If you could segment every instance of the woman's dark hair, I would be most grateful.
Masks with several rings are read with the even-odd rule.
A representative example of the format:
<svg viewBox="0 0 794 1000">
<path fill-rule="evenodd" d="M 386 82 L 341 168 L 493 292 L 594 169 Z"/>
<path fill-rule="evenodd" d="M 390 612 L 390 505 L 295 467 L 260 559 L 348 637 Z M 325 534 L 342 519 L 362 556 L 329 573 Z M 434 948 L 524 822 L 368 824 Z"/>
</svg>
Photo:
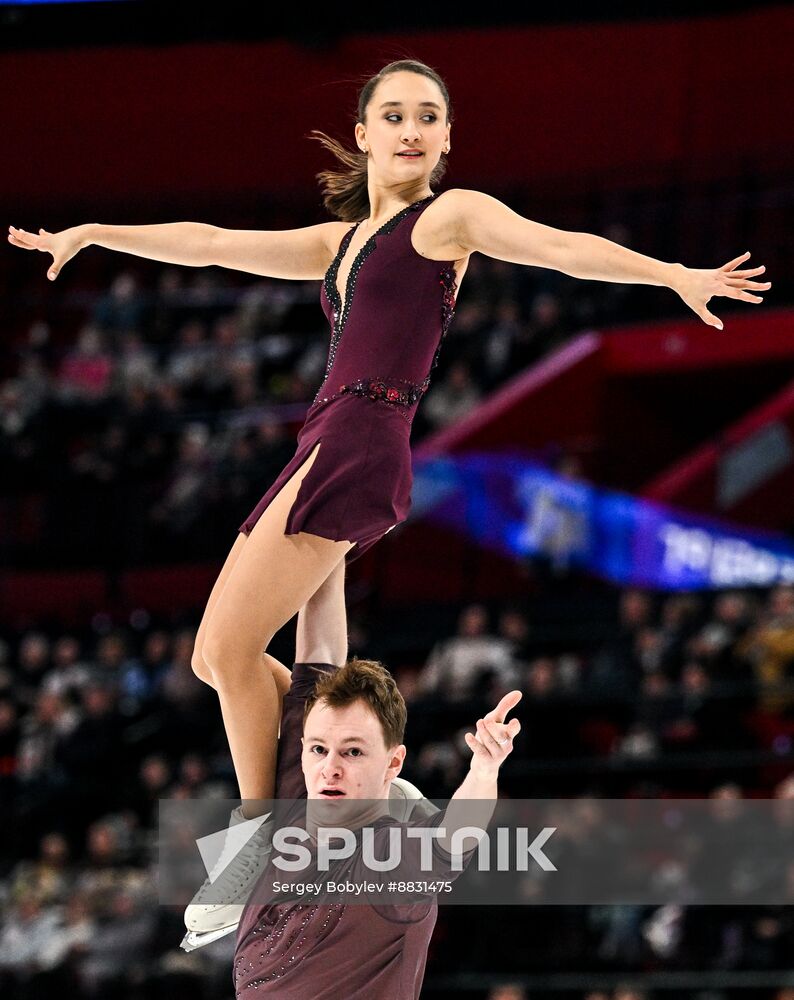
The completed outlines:
<svg viewBox="0 0 794 1000">
<path fill-rule="evenodd" d="M 329 213 L 344 221 L 361 222 L 370 212 L 367 183 L 367 154 L 358 150 L 354 151 L 347 148 L 334 138 L 318 130 L 312 130 L 310 137 L 315 138 L 331 151 L 345 170 L 323 170 L 316 175 L 322 186 L 323 202 Z M 358 94 L 357 112 L 354 116 L 354 123 L 366 124 L 366 110 L 375 88 L 387 76 L 396 72 L 407 71 L 426 76 L 438 85 L 447 107 L 447 123 L 451 124 L 454 117 L 446 84 L 437 72 L 422 62 L 411 59 L 402 59 L 390 63 L 365 82 Z M 436 184 L 446 172 L 446 155 L 442 154 L 430 177 L 431 185 Z"/>
</svg>

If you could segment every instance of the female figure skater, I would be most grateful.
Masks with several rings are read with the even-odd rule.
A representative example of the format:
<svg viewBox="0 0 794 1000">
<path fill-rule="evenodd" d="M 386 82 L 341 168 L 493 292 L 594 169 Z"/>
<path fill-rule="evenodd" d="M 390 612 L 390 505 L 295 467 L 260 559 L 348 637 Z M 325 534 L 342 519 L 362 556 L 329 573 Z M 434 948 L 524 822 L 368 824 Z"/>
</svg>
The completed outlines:
<svg viewBox="0 0 794 1000">
<path fill-rule="evenodd" d="M 211 593 L 198 633 L 193 663 L 196 673 L 217 691 L 242 799 L 265 800 L 273 795 L 280 698 L 289 687 L 290 672 L 265 651 L 274 634 L 301 609 L 342 561 L 351 561 L 408 515 L 411 481 L 409 434 L 416 407 L 427 386 L 471 252 L 478 252 L 509 262 L 556 269 L 578 278 L 669 286 L 710 326 L 723 327 L 706 305 L 715 294 L 760 303 L 756 290 L 771 287 L 749 279 L 765 269 L 736 270 L 748 252 L 716 269 L 693 269 L 644 256 L 598 236 L 555 229 L 524 218 L 493 197 L 475 190 L 451 189 L 438 196 L 431 188 L 443 175 L 451 145 L 452 108 L 446 84 L 435 71 L 419 61 L 403 60 L 388 64 L 360 89 L 354 133 L 357 151 L 351 152 L 323 133 L 315 133 L 345 168 L 321 173 L 325 206 L 339 220 L 289 231 L 232 231 L 197 223 L 133 226 L 84 225 L 53 234 L 40 229 L 38 236 L 10 226 L 11 244 L 52 254 L 48 276 L 54 280 L 70 257 L 91 244 L 171 263 L 196 266 L 216 265 L 276 278 L 322 280 L 320 299 L 332 330 L 325 377 L 298 436 L 297 453 L 244 522 Z"/>
</svg>

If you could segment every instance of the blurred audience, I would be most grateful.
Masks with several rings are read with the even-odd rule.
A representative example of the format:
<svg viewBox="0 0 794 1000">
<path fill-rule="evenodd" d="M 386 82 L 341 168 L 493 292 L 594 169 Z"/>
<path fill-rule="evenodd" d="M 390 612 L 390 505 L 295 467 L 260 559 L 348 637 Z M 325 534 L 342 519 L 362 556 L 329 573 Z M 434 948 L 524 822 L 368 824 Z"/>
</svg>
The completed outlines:
<svg viewBox="0 0 794 1000">
<path fill-rule="evenodd" d="M 161 800 L 232 798 L 236 791 L 216 695 L 191 669 L 195 629 L 151 622 L 145 627 L 112 627 L 97 634 L 36 628 L 0 640 L 0 795 L 4 811 L 0 880 L 0 987 L 9 1000 L 24 1000 L 48 992 L 80 998 L 152 995 L 178 980 L 201 998 L 225 983 L 231 954 L 221 948 L 191 957 L 180 953 L 181 908 L 158 906 L 155 879 L 158 811 Z M 517 710 L 523 730 L 504 774 L 504 793 L 513 796 L 648 795 L 638 760 L 659 774 L 683 752 L 696 756 L 696 768 L 672 768 L 652 786 L 654 795 L 708 795 L 725 804 L 726 834 L 733 837 L 730 803 L 752 796 L 794 799 L 794 774 L 784 753 L 778 766 L 731 765 L 725 758 L 790 747 L 794 726 L 788 707 L 786 639 L 794 605 L 789 588 L 774 588 L 769 594 L 655 595 L 631 588 L 618 595 L 614 636 L 606 642 L 584 641 L 553 650 L 532 630 L 532 606 L 472 604 L 461 608 L 455 635 L 438 634 L 423 663 L 390 663 L 409 702 L 409 750 L 405 773 L 428 794 L 443 798 L 461 781 L 469 754 L 461 734 L 507 690 L 519 686 L 524 696 Z M 703 908 L 683 905 L 543 908 L 543 932 L 555 937 L 554 955 L 573 971 L 641 970 L 661 961 L 671 968 L 784 969 L 794 928 L 787 907 L 760 907 L 703 918 Z M 491 941 L 490 962 L 503 961 L 487 908 L 473 908 L 467 920 L 472 935 Z M 647 994 L 628 982 L 608 994 L 590 993 L 583 1000 L 643 1000 Z M 518 978 L 491 989 L 490 1000 L 518 1000 L 527 995 Z M 369 634 L 353 622 L 351 635 L 358 655 L 371 655 Z M 571 844 L 581 843 L 581 831 L 570 829 Z M 441 940 L 450 915 L 439 915 Z M 794 885 L 794 864 L 781 876 Z"/>
</svg>

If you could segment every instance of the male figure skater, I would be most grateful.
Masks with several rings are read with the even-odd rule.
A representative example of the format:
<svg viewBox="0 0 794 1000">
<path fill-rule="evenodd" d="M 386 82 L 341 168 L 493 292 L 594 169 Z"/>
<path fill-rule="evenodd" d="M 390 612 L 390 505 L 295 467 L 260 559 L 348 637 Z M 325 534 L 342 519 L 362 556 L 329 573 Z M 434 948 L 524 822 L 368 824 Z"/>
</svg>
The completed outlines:
<svg viewBox="0 0 794 1000">
<path fill-rule="evenodd" d="M 497 775 L 521 726 L 517 720 L 505 721 L 505 716 L 520 701 L 520 691 L 511 692 L 465 737 L 472 754 L 469 772 L 444 812 L 422 808 L 405 822 L 390 815 L 390 790 L 405 760 L 406 705 L 391 675 L 379 662 L 354 660 L 341 667 L 347 653 L 346 621 L 337 599 L 341 578 L 328 582 L 326 591 L 299 625 L 296 653 L 301 659 L 293 667 L 291 688 L 283 700 L 276 791 L 279 799 L 307 799 L 307 832 L 316 833 L 313 817 L 331 816 L 341 798 L 347 817 L 361 803 L 355 826 L 368 826 L 387 833 L 390 825 L 444 826 L 447 837 L 434 843 L 434 860 L 443 864 L 449 878 L 449 844 L 451 832 L 471 820 L 468 800 L 482 800 L 486 813 L 497 797 Z M 414 1000 L 419 996 L 430 938 L 437 918 L 436 898 L 402 904 L 271 902 L 255 890 L 239 921 L 233 975 L 238 1000 L 277 993 L 281 1000 L 330 1000 L 341 995 L 356 1000 L 388 997 L 392 1000 Z M 258 886 L 285 875 L 267 862 L 259 875 Z M 312 880 L 311 873 L 301 872 L 301 879 Z"/>
<path fill-rule="evenodd" d="M 259 814 L 262 818 L 260 827 L 245 840 L 245 834 L 252 829 L 251 816 L 258 812 L 250 802 L 251 808 L 245 815 L 242 804 L 231 812 L 229 829 L 247 822 L 240 847 L 240 837 L 229 837 L 215 865 L 185 911 L 186 934 L 180 946 L 187 952 L 202 947 L 236 930 L 246 902 L 267 861 L 274 822 L 263 819 L 268 807 L 264 804 Z M 346 662 L 348 645 L 344 589 L 345 562 L 342 562 L 298 614 L 296 636 L 296 660 L 303 661 L 311 658 L 329 664 Z M 280 742 L 275 794 L 277 798 L 305 798 L 306 790 L 299 763 L 301 727 L 297 726 L 289 737 L 289 755 L 284 757 L 288 741 Z M 395 817 L 404 820 L 431 815 L 439 811 L 415 786 L 403 778 L 395 777 L 389 788 L 390 810 Z M 291 765 L 296 755 L 299 760 L 296 769 Z M 284 718 L 280 732 L 284 735 Z"/>
</svg>

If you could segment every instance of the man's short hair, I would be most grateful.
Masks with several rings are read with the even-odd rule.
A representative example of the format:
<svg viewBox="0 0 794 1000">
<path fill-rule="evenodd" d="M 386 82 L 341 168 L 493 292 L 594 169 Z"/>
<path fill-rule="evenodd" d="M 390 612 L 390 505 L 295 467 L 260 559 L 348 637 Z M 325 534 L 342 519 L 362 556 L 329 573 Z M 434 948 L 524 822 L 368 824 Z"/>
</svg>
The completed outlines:
<svg viewBox="0 0 794 1000">
<path fill-rule="evenodd" d="M 323 673 L 319 678 L 313 693 L 307 697 L 304 712 L 304 723 L 312 707 L 320 700 L 332 708 L 344 708 L 358 700 L 363 701 L 373 712 L 380 722 L 386 747 L 390 748 L 403 742 L 407 716 L 405 701 L 388 669 L 381 662 L 354 657 L 344 666 L 332 672 Z"/>
</svg>

